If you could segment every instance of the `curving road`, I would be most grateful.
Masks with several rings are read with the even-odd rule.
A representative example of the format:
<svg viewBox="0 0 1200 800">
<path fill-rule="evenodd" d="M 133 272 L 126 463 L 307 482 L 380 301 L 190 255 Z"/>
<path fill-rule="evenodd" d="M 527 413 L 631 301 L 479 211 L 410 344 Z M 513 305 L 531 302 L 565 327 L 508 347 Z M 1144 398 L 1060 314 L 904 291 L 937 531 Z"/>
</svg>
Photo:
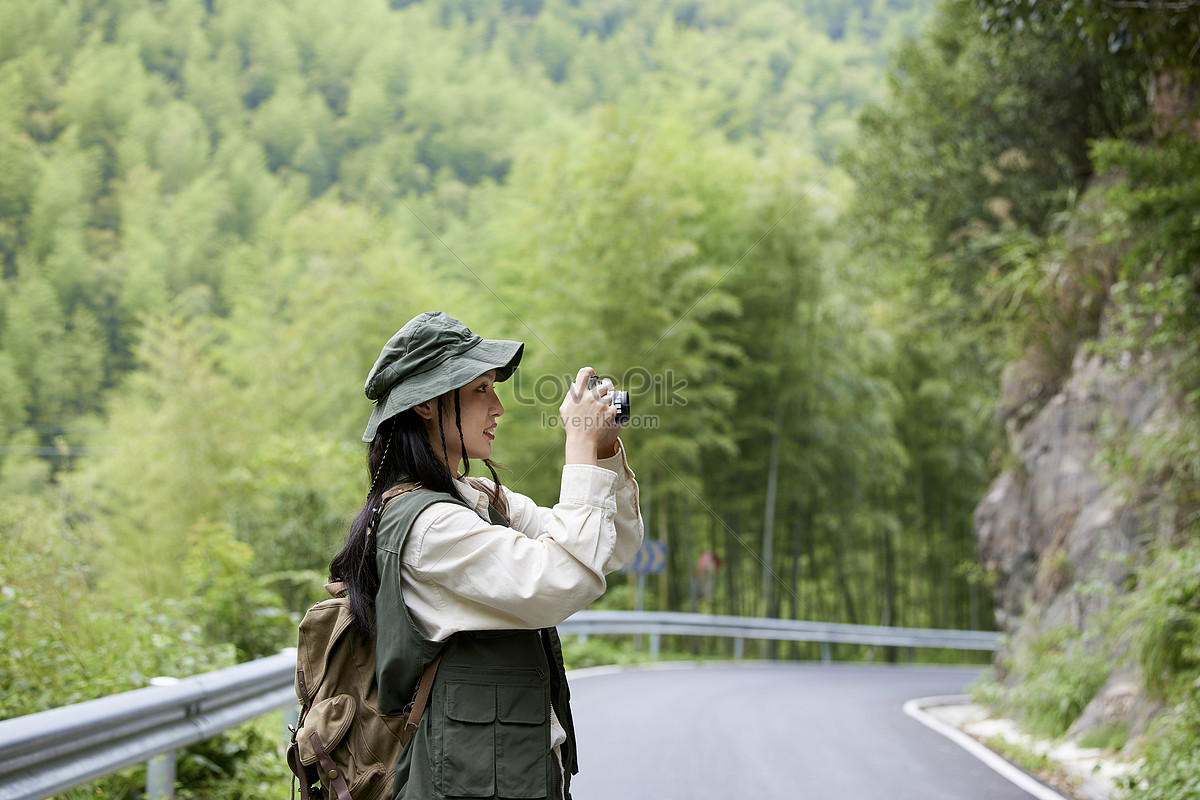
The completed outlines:
<svg viewBox="0 0 1200 800">
<path fill-rule="evenodd" d="M 980 673 L 978 668 L 911 666 L 793 664 L 760 662 L 747 664 L 675 665 L 620 671 L 600 669 L 571 672 L 572 706 L 579 744 L 581 773 L 571 783 L 574 800 L 729 800 L 747 798 L 759 800 L 1028 800 L 1032 797 L 975 759 L 962 748 L 907 716 L 901 708 L 906 701 L 921 697 L 958 694 Z"/>
</svg>

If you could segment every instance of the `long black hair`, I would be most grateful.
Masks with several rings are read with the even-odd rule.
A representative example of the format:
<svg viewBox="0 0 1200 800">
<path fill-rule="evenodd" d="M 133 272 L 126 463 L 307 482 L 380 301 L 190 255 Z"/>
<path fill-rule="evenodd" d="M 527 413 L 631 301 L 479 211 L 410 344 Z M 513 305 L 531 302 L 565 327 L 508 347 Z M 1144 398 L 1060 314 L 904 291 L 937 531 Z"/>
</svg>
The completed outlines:
<svg viewBox="0 0 1200 800">
<path fill-rule="evenodd" d="M 419 483 L 423 489 L 446 493 L 462 499 L 456 486 L 445 443 L 445 426 L 439 423 L 441 458 L 436 454 L 423 420 L 414 409 L 410 408 L 380 424 L 375 437 L 367 446 L 367 469 L 371 482 L 363 507 L 351 524 L 344 546 L 333 558 L 330 565 L 330 579 L 345 582 L 356 629 L 363 636 L 373 633 L 374 623 L 371 611 L 380 582 L 376 561 L 376 536 L 369 529 L 387 489 L 401 483 Z M 446 419 L 447 399 L 452 396 L 463 461 L 463 477 L 469 475 L 470 465 L 461 428 L 461 407 L 458 389 L 438 397 L 438 419 Z M 503 514 L 508 514 L 495 466 L 491 459 L 484 459 L 495 486 L 488 492 L 491 505 Z"/>
</svg>

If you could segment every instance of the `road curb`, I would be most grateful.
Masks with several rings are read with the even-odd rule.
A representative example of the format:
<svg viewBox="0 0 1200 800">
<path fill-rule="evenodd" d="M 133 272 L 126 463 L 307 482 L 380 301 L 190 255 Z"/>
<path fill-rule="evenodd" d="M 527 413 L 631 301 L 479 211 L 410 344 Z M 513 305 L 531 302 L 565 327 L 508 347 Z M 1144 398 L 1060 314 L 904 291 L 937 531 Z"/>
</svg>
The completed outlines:
<svg viewBox="0 0 1200 800">
<path fill-rule="evenodd" d="M 1039 800 L 1070 800 L 1068 798 L 1045 785 L 1013 765 L 973 738 L 924 711 L 925 707 L 945 705 L 957 705 L 969 702 L 969 698 L 963 695 L 920 698 L 908 701 L 902 707 L 907 715 L 957 744 L 1001 776 Z"/>
</svg>

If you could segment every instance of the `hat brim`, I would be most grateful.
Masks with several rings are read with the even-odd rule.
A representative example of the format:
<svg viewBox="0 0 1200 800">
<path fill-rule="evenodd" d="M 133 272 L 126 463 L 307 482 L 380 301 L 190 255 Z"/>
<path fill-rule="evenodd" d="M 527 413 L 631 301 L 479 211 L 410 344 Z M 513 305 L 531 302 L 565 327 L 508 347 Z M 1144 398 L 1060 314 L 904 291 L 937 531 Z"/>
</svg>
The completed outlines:
<svg viewBox="0 0 1200 800">
<path fill-rule="evenodd" d="M 404 411 L 469 383 L 490 370 L 496 370 L 496 382 L 507 380 L 516 369 L 523 355 L 524 343 L 510 340 L 484 340 L 465 352 L 454 356 L 422 373 L 410 376 L 394 387 L 374 408 L 363 436 L 364 443 L 373 441 L 381 423 Z"/>
</svg>

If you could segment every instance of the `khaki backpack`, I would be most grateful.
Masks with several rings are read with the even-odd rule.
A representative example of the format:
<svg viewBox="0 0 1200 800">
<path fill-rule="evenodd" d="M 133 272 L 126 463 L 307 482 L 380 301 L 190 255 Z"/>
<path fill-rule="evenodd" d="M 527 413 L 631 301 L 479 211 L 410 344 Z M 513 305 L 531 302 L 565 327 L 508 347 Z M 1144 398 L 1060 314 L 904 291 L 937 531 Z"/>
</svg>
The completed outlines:
<svg viewBox="0 0 1200 800">
<path fill-rule="evenodd" d="M 315 604 L 305 614 L 299 626 L 295 688 L 301 711 L 287 751 L 288 766 L 299 781 L 301 800 L 383 800 L 391 797 L 395 767 L 400 751 L 416 732 L 429 695 L 441 655 L 434 659 L 424 671 L 412 704 L 400 715 L 384 715 L 378 708 L 375 666 L 375 635 L 364 638 L 352 628 L 353 618 L 344 583 L 338 582 L 325 585 L 332 598 Z M 392 489 L 384 495 L 384 505 L 403 492 Z"/>
</svg>

